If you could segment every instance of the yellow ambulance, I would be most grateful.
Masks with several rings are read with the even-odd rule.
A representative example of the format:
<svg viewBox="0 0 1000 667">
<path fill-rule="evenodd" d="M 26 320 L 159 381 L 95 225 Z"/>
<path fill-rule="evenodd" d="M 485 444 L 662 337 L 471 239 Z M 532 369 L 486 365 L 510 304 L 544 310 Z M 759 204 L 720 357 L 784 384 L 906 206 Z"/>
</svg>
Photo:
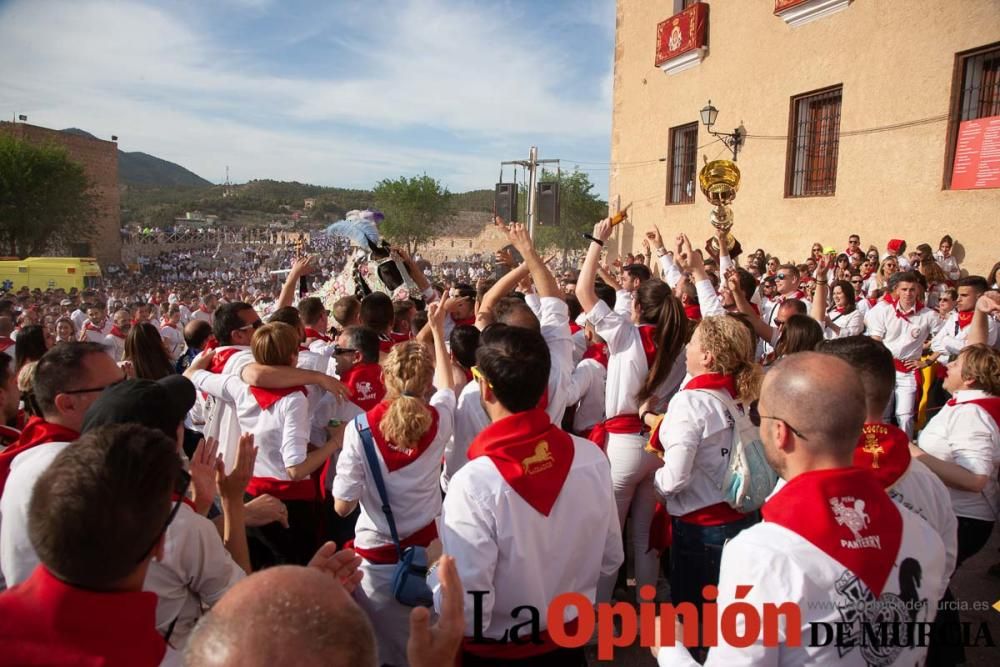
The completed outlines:
<svg viewBox="0 0 1000 667">
<path fill-rule="evenodd" d="M 0 261 L 0 293 L 7 291 L 15 291 L 25 287 L 42 290 L 62 288 L 67 291 L 74 287 L 80 290 L 99 287 L 102 279 L 101 271 L 96 259 L 91 257 L 35 257 L 18 260 Z"/>
</svg>

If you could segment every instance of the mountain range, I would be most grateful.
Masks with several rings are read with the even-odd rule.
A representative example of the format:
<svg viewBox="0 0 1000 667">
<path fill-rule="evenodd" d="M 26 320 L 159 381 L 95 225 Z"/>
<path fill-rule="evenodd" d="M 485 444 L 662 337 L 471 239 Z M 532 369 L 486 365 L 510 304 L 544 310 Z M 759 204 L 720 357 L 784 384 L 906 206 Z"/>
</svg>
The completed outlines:
<svg viewBox="0 0 1000 667">
<path fill-rule="evenodd" d="M 212 185 L 212 183 L 187 169 L 179 165 L 143 152 L 125 152 L 118 149 L 118 175 L 120 184 L 129 185 L 164 187 L 181 186 L 203 187 Z M 66 128 L 63 132 L 96 139 L 92 134 L 77 128 Z"/>
</svg>

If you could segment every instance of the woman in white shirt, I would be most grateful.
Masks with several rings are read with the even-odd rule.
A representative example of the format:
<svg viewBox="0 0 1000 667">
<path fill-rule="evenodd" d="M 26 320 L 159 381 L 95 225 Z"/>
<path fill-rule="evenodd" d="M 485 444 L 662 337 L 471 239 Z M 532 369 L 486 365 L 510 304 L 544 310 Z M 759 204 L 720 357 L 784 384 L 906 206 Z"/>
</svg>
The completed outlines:
<svg viewBox="0 0 1000 667">
<path fill-rule="evenodd" d="M 833 282 L 831 291 L 833 303 L 833 307 L 827 309 L 827 285 L 817 277 L 817 287 L 812 304 L 811 316 L 823 327 L 824 339 L 830 339 L 851 336 L 861 334 L 864 329 L 864 321 L 862 313 L 858 310 L 854 289 L 850 281 L 840 280 Z M 817 269 L 817 276 L 821 275 L 822 267 Z"/>
<path fill-rule="evenodd" d="M 961 276 L 961 270 L 957 260 L 951 253 L 954 243 L 951 235 L 946 235 L 940 240 L 938 252 L 934 253 L 934 258 L 949 279 L 953 281 L 958 280 Z"/>
<path fill-rule="evenodd" d="M 721 488 L 728 463 L 728 453 L 733 444 L 733 423 L 728 414 L 723 392 L 745 412 L 758 396 L 763 373 L 754 360 L 753 338 L 748 325 L 734 317 L 726 315 L 703 318 L 686 348 L 686 363 L 691 379 L 671 400 L 654 439 L 662 448 L 664 465 L 655 472 L 655 489 L 665 498 L 667 510 L 672 518 L 672 532 L 670 588 L 672 603 L 690 602 L 701 607 L 703 586 L 718 584 L 722 547 L 726 541 L 759 520 L 759 513 L 740 514 L 726 502 Z"/>
<path fill-rule="evenodd" d="M 453 434 L 456 399 L 453 389 L 450 359 L 445 345 L 444 324 L 448 299 L 441 304 L 432 304 L 430 320 L 434 341 L 434 356 L 416 340 L 395 345 L 383 363 L 386 396 L 382 402 L 366 413 L 389 503 L 402 547 L 437 545 L 437 522 L 443 505 L 439 483 L 442 458 L 446 444 Z M 363 580 L 354 592 L 354 598 L 369 616 L 375 629 L 378 648 L 378 664 L 405 665 L 411 608 L 396 601 L 392 593 L 392 577 L 399 559 L 356 422 L 348 424 L 333 486 L 335 510 L 342 517 L 350 514 L 360 504 L 361 512 L 356 525 L 355 551 L 362 557 Z"/>
<path fill-rule="evenodd" d="M 944 388 L 954 395 L 920 433 L 919 446 L 911 445 L 911 453 L 938 475 L 949 489 L 954 511 L 958 518 L 958 549 L 956 569 L 968 558 L 978 552 L 988 541 L 1000 509 L 1000 490 L 996 484 L 1000 463 L 1000 352 L 983 344 L 967 346 L 949 366 Z"/>
<path fill-rule="evenodd" d="M 615 497 L 621 526 L 630 517 L 637 591 L 644 585 L 655 585 L 659 571 L 659 558 L 649 545 L 649 536 L 656 503 L 653 474 L 662 463 L 657 456 L 645 450 L 646 439 L 639 406 L 647 402 L 651 405 L 664 404 L 680 385 L 684 377 L 683 350 L 687 336 L 688 320 L 680 300 L 674 296 L 668 284 L 654 278 L 640 282 L 627 314 L 613 310 L 596 295 L 595 280 L 601 249 L 611 232 L 610 223 L 606 220 L 595 225 L 592 242 L 576 285 L 576 294 L 588 322 L 607 344 L 609 353 L 605 397 L 605 421 L 593 429 L 591 439 L 606 450 L 610 464 Z M 600 585 L 600 597 L 608 596 L 614 582 L 606 579 Z"/>
</svg>

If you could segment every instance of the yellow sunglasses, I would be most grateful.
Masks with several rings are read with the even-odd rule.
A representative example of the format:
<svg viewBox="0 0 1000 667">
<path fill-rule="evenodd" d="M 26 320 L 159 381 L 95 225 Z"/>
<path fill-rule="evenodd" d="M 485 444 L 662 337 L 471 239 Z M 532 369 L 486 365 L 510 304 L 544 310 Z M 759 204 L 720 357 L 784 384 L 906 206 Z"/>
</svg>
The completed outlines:
<svg viewBox="0 0 1000 667">
<path fill-rule="evenodd" d="M 492 383 L 486 378 L 478 367 L 479 366 L 474 366 L 470 368 L 474 379 L 481 381 L 485 381 L 488 387 L 493 388 Z"/>
</svg>

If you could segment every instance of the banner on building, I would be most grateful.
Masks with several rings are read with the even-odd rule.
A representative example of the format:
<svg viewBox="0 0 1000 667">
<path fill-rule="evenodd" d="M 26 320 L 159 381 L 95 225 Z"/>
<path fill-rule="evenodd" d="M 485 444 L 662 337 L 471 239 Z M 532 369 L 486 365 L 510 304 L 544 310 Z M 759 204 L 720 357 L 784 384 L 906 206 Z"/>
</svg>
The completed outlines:
<svg viewBox="0 0 1000 667">
<path fill-rule="evenodd" d="M 959 126 L 952 173 L 951 188 L 956 190 L 971 189 L 1000 188 L 1000 115 L 961 122 Z"/>
<path fill-rule="evenodd" d="M 659 23 L 657 27 L 657 45 L 655 65 L 658 67 L 680 55 L 706 46 L 709 6 L 705 3 L 699 2 L 694 4 L 668 19 Z"/>
</svg>

